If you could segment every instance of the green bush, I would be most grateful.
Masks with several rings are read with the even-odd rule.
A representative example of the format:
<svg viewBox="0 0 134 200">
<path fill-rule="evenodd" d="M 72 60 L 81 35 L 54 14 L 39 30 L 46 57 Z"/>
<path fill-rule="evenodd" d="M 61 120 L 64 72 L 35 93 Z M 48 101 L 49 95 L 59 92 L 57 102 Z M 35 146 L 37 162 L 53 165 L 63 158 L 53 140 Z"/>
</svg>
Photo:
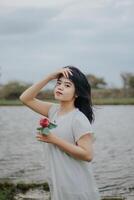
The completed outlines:
<svg viewBox="0 0 134 200">
<path fill-rule="evenodd" d="M 0 98 L 11 100 L 12 99 L 18 99 L 21 94 L 26 88 L 30 86 L 28 83 L 26 86 L 26 84 L 18 82 L 19 81 L 10 81 L 1 88 L 1 93 Z"/>
</svg>

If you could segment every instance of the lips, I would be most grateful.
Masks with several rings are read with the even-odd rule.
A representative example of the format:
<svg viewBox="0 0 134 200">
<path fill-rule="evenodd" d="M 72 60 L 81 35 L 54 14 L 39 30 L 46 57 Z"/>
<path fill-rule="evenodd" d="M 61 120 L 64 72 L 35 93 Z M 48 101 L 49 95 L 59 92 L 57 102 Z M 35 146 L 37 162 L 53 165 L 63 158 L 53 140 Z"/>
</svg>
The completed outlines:
<svg viewBox="0 0 134 200">
<path fill-rule="evenodd" d="M 56 94 L 62 95 L 62 93 L 58 91 L 57 90 Z"/>
</svg>

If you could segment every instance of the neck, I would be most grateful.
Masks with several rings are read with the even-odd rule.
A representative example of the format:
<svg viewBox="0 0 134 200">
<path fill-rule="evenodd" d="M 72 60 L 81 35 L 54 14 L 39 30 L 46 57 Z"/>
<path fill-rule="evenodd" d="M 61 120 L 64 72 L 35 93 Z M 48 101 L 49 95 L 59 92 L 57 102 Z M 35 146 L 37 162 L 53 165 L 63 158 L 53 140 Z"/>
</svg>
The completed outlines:
<svg viewBox="0 0 134 200">
<path fill-rule="evenodd" d="M 75 108 L 74 103 L 75 102 L 67 102 L 64 101 L 60 102 L 60 112 L 67 112 Z"/>
</svg>

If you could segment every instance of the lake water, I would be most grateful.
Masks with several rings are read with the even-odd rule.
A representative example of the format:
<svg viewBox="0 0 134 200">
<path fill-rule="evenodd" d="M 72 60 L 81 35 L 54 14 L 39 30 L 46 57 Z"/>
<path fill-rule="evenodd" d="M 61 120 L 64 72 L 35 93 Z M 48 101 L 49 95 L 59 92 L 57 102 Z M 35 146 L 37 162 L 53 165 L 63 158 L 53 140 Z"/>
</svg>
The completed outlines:
<svg viewBox="0 0 134 200">
<path fill-rule="evenodd" d="M 130 198 L 134 199 L 134 106 L 96 106 L 94 111 L 96 118 L 93 128 L 96 135 L 96 140 L 94 144 L 94 158 L 92 162 L 94 173 L 95 178 L 100 191 L 102 195 L 121 195 Z M 36 139 L 36 128 L 41 115 L 33 111 L 25 106 L 1 106 L 0 109 L 0 180 L 11 180 L 15 182 L 23 181 L 28 182 L 45 182 L 44 178 L 45 174 L 44 164 L 45 160 L 43 153 L 43 144 Z"/>
</svg>

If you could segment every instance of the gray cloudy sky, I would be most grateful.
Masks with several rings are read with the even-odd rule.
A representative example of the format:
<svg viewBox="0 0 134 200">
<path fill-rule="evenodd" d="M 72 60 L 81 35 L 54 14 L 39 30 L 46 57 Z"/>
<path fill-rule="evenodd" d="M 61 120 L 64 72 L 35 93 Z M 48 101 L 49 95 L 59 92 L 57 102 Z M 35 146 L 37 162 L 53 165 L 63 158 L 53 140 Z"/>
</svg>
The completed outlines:
<svg viewBox="0 0 134 200">
<path fill-rule="evenodd" d="M 28 82 L 35 82 L 40 80 L 47 74 L 65 65 L 73 65 L 80 68 L 85 73 L 89 73 L 104 78 L 109 85 L 118 87 L 122 86 L 120 75 L 121 72 L 134 72 L 134 44 L 134 0 L 57 0 L 53 1 L 49 0 L 0 0 L 0 63 L 2 75 L 0 79 L 0 82 L 5 83 L 11 80 L 20 80 Z"/>
</svg>

